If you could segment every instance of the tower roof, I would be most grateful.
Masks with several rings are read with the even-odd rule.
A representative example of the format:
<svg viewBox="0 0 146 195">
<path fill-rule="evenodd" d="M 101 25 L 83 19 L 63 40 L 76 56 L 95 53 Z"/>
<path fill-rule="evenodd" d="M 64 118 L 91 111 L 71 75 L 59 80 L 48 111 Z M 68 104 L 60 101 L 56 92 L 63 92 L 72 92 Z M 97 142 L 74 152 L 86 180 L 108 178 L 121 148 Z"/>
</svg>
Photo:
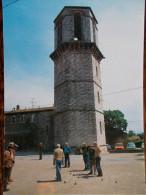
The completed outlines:
<svg viewBox="0 0 146 195">
<path fill-rule="evenodd" d="M 66 8 L 77 9 L 89 9 L 93 16 L 97 24 L 98 24 L 98 23 L 92 10 L 90 7 L 78 6 L 65 6 L 58 15 L 55 19 L 54 22 L 55 23 L 62 13 Z"/>
</svg>

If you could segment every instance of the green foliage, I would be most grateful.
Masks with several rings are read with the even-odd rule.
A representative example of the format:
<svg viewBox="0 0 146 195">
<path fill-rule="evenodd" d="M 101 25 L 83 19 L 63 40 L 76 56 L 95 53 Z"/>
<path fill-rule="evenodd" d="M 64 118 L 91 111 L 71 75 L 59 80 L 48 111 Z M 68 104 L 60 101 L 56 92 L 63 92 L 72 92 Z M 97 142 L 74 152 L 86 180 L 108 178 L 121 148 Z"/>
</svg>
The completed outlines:
<svg viewBox="0 0 146 195">
<path fill-rule="evenodd" d="M 135 143 L 139 143 L 139 142 L 143 143 L 144 141 L 144 139 L 142 139 L 133 141 Z"/>
<path fill-rule="evenodd" d="M 124 115 L 121 111 L 117 110 L 112 110 L 114 111 L 108 110 L 110 111 L 104 111 L 105 127 L 112 130 L 120 130 L 124 132 L 125 132 L 128 124 L 126 119 L 124 119 Z"/>
<path fill-rule="evenodd" d="M 127 134 L 127 135 L 129 138 L 133 136 L 136 136 L 136 133 L 132 132 L 128 133 Z"/>
<path fill-rule="evenodd" d="M 140 133 L 136 135 L 140 137 L 140 139 L 144 139 L 144 133 Z"/>
</svg>

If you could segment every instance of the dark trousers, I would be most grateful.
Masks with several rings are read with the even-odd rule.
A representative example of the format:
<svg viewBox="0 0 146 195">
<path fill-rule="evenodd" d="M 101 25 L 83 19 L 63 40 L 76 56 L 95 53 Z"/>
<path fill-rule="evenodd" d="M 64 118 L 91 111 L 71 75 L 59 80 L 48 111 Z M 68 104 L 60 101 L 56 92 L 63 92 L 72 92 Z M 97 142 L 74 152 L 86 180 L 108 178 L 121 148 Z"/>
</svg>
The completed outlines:
<svg viewBox="0 0 146 195">
<path fill-rule="evenodd" d="M 90 169 L 89 160 L 89 156 L 87 155 L 83 155 L 83 159 L 85 164 L 85 170 L 89 170 Z"/>
<path fill-rule="evenodd" d="M 102 170 L 100 165 L 101 157 L 97 157 L 95 158 L 96 160 L 96 166 L 98 173 L 98 175 L 102 176 L 103 175 Z"/>
<path fill-rule="evenodd" d="M 11 168 L 9 168 L 8 178 L 8 182 L 11 178 L 12 170 L 12 166 Z"/>
<path fill-rule="evenodd" d="M 65 154 L 65 167 L 67 167 L 67 163 L 68 163 L 68 167 L 70 167 L 70 159 L 69 154 Z"/>
<path fill-rule="evenodd" d="M 8 168 L 4 167 L 3 174 L 3 181 L 4 191 L 6 189 L 8 180 L 10 174 L 11 168 Z"/>
<path fill-rule="evenodd" d="M 93 169 L 95 173 L 95 171 L 97 170 L 95 170 L 96 168 L 95 162 L 96 164 L 95 159 L 89 159 L 90 169 L 90 173 L 93 173 Z"/>
<path fill-rule="evenodd" d="M 39 160 L 42 160 L 42 156 L 43 152 L 44 151 L 40 150 L 39 155 Z"/>
</svg>

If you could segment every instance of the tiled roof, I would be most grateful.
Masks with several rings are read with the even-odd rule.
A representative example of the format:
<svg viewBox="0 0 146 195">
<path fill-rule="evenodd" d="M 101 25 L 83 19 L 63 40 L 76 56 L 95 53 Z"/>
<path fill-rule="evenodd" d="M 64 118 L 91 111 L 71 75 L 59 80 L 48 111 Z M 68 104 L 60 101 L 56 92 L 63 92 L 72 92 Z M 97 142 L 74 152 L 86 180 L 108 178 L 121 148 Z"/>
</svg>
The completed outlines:
<svg viewBox="0 0 146 195">
<path fill-rule="evenodd" d="M 9 111 L 5 111 L 5 114 L 11 113 L 15 113 L 28 112 L 32 112 L 41 111 L 54 110 L 54 107 L 44 107 L 40 108 L 36 108 L 22 109 Z"/>
</svg>

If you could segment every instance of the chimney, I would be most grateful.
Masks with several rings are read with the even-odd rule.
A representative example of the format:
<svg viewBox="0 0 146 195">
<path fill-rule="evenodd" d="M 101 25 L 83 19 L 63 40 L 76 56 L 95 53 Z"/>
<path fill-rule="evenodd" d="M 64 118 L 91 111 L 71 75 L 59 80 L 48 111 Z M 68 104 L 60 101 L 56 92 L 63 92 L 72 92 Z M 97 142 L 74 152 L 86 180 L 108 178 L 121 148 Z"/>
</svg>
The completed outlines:
<svg viewBox="0 0 146 195">
<path fill-rule="evenodd" d="M 20 108 L 20 106 L 18 104 L 16 107 L 16 110 L 19 110 Z"/>
</svg>

